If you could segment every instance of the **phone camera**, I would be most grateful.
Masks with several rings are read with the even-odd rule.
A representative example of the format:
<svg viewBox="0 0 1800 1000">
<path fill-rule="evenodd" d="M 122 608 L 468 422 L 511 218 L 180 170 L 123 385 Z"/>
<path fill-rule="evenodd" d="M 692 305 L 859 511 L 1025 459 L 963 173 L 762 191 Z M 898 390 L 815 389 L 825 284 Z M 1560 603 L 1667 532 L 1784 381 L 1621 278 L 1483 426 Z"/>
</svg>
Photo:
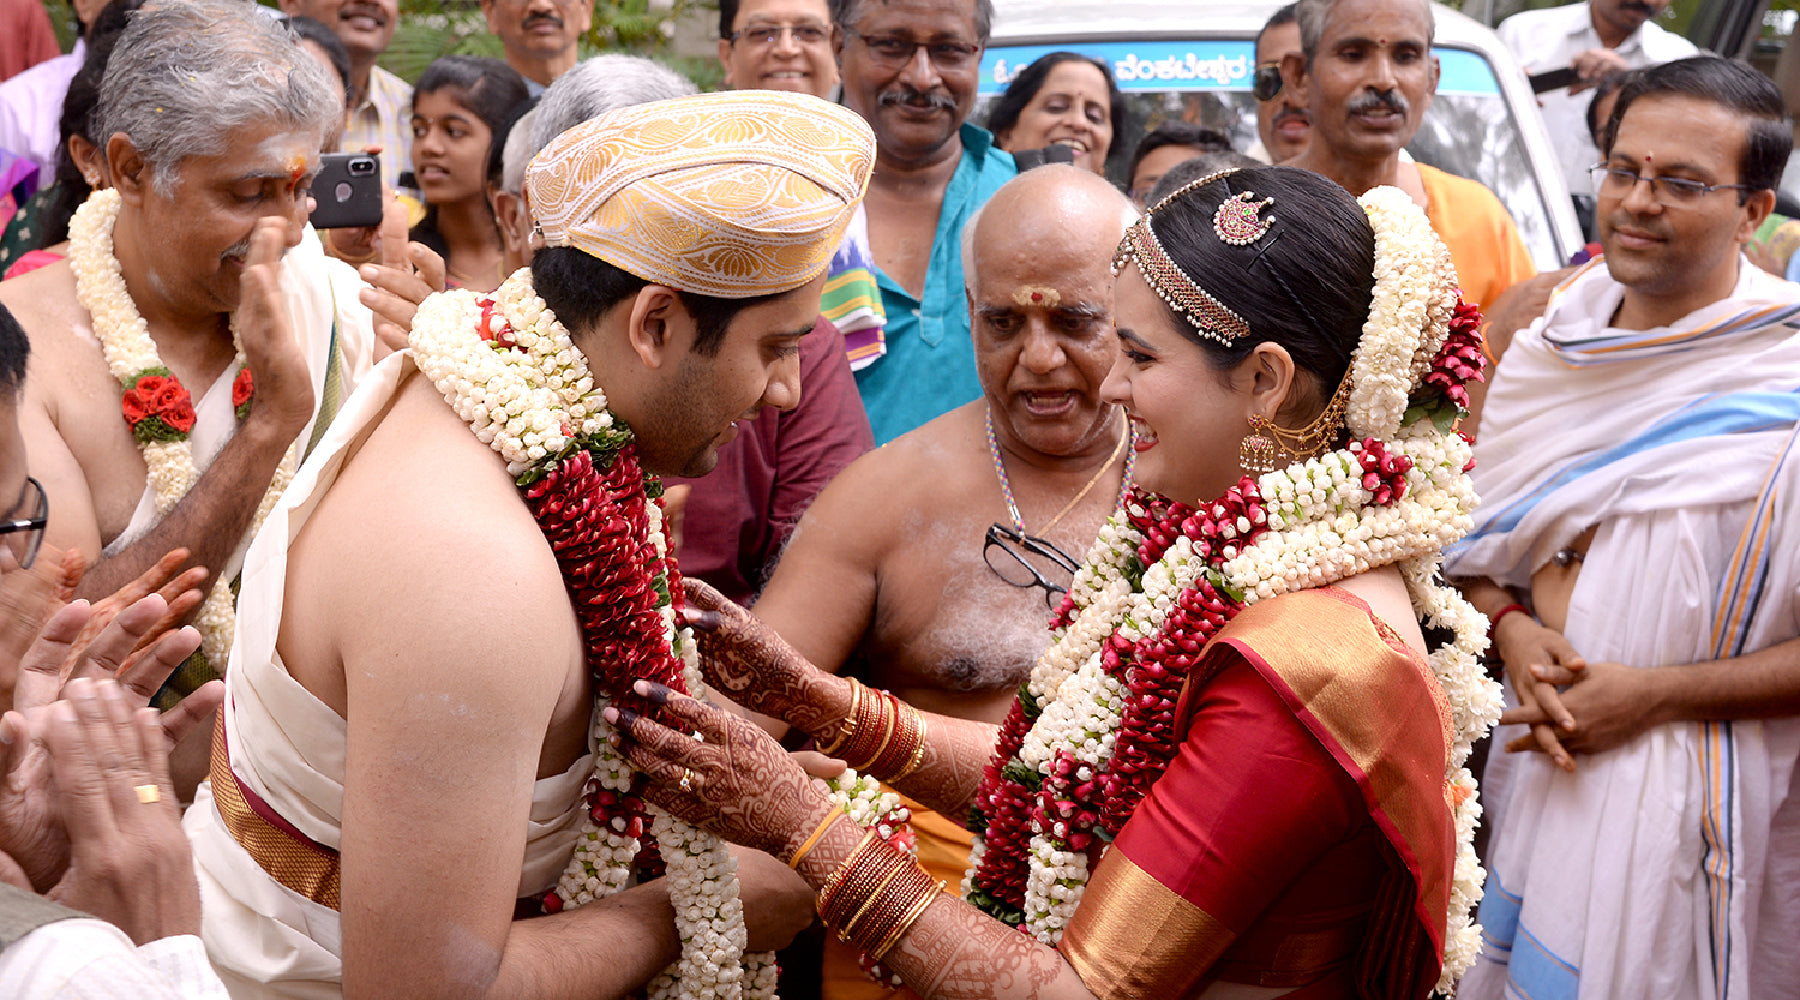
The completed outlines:
<svg viewBox="0 0 1800 1000">
<path fill-rule="evenodd" d="M 376 164 L 372 159 L 364 158 L 350 161 L 349 166 L 349 171 L 352 176 L 369 176 L 375 174 Z"/>
</svg>

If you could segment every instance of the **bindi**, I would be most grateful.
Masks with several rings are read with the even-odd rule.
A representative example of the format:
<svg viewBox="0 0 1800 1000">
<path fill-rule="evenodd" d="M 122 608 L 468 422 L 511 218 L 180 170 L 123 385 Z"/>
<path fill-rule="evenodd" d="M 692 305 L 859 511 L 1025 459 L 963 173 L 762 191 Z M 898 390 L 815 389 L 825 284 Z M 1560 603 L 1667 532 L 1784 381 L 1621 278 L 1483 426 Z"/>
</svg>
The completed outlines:
<svg viewBox="0 0 1800 1000">
<path fill-rule="evenodd" d="M 1054 308 L 1060 304 L 1060 295 L 1057 290 L 1043 286 L 1025 285 L 1017 288 L 1012 295 L 1013 300 L 1017 305 L 1027 307 L 1045 307 Z"/>
</svg>

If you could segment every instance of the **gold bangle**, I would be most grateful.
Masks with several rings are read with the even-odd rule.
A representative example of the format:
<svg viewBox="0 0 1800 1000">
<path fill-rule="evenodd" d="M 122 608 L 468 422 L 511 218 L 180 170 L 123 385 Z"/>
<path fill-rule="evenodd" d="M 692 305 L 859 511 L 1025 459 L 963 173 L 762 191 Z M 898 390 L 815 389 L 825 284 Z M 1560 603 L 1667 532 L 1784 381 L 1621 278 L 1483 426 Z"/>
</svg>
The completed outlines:
<svg viewBox="0 0 1800 1000">
<path fill-rule="evenodd" d="M 847 678 L 852 687 L 852 700 L 850 712 L 842 721 L 837 735 L 831 739 L 829 745 L 818 743 L 817 750 L 828 756 L 833 756 L 855 737 L 858 727 L 858 721 L 865 688 L 855 677 Z"/>
<path fill-rule="evenodd" d="M 794 853 L 787 863 L 789 868 L 797 871 L 799 865 L 806 854 L 814 847 L 837 817 L 845 815 L 841 807 L 834 805 L 825 817 Z"/>
<path fill-rule="evenodd" d="M 880 898 L 882 893 L 907 867 L 903 864 L 891 865 L 891 870 L 877 883 L 854 913 L 846 920 L 840 932 L 840 936 L 847 940 L 853 935 L 855 926 L 867 913 L 870 907 Z"/>
<path fill-rule="evenodd" d="M 916 727 L 915 744 L 911 755 L 905 766 L 890 779 L 890 783 L 899 781 L 914 773 L 922 763 L 926 742 L 926 721 L 921 713 L 909 706 L 908 709 L 914 718 Z"/>
<path fill-rule="evenodd" d="M 863 838 L 841 864 L 833 871 L 819 891 L 817 899 L 817 907 L 822 918 L 825 914 L 825 910 L 831 905 L 834 895 L 848 876 L 853 867 L 854 860 L 868 842 L 878 835 L 874 829 L 866 831 Z"/>
<path fill-rule="evenodd" d="M 860 771 L 865 771 L 874 766 L 881 758 L 895 734 L 899 721 L 899 714 L 897 710 L 889 712 L 886 707 L 881 710 L 882 740 L 871 757 L 864 764 L 852 764 Z M 890 695 L 885 696 L 877 695 L 877 703 L 889 707 L 898 705 L 898 699 Z"/>
<path fill-rule="evenodd" d="M 849 941 L 849 926 L 875 896 L 875 890 L 885 883 L 903 866 L 897 862 L 896 854 L 877 857 L 870 864 L 859 864 L 858 869 L 841 885 L 828 906 L 829 912 L 820 914 L 827 924 L 839 930 L 840 938 Z M 855 914 L 849 912 L 853 905 L 857 907 Z"/>
<path fill-rule="evenodd" d="M 915 863 L 907 866 L 906 877 L 904 881 L 892 887 L 887 894 L 887 905 L 856 929 L 857 945 L 862 951 L 869 951 L 876 944 L 886 939 L 920 894 L 928 892 L 932 879 Z"/>
<path fill-rule="evenodd" d="M 874 960 L 879 961 L 883 959 L 945 889 L 946 881 L 940 879 L 934 888 L 920 897 L 907 911 L 889 935 L 873 949 L 869 953 Z"/>
</svg>

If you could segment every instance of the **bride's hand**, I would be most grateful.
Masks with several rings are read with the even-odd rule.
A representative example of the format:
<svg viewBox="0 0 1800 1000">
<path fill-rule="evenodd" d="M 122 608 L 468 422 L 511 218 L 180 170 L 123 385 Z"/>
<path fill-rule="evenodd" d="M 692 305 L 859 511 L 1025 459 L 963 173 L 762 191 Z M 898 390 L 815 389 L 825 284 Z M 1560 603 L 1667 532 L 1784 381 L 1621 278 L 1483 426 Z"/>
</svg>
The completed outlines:
<svg viewBox="0 0 1800 1000">
<path fill-rule="evenodd" d="M 627 710 L 609 707 L 605 717 L 618 728 L 620 748 L 633 767 L 650 780 L 643 797 L 674 815 L 735 843 L 788 859 L 801 840 L 830 812 L 831 804 L 802 767 L 763 729 L 738 715 L 673 692 L 661 685 L 638 681 L 633 690 L 661 707 L 661 723 Z"/>
<path fill-rule="evenodd" d="M 829 685 L 835 678 L 817 669 L 767 625 L 702 581 L 685 577 L 686 623 L 694 628 L 702 670 L 708 683 L 734 702 L 753 711 L 775 717 L 811 732 L 822 723 L 842 717 L 829 711 Z"/>
</svg>

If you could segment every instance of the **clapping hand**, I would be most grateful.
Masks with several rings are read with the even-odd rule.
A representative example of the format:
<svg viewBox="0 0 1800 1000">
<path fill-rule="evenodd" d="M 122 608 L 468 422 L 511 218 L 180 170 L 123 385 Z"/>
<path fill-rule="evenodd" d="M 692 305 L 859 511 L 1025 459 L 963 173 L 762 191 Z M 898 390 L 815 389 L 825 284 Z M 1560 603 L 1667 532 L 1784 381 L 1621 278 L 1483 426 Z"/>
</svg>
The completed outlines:
<svg viewBox="0 0 1800 1000">
<path fill-rule="evenodd" d="M 200 644 L 200 634 L 193 627 L 174 627 L 202 598 L 195 585 L 204 580 L 204 569 L 176 572 L 188 554 L 178 548 L 142 576 L 97 605 L 77 600 L 52 614 L 29 649 L 18 659 L 13 711 L 0 720 L 0 741 L 5 743 L 0 774 L 0 852 L 10 856 L 39 891 L 45 890 L 61 877 L 68 864 L 68 844 L 55 817 L 55 803 L 47 778 L 51 764 L 41 728 L 33 723 L 77 681 L 117 680 L 132 708 L 144 707 L 166 679 Z M 159 719 L 164 735 L 173 744 L 210 715 L 223 700 L 223 684 L 215 680 L 199 689 Z"/>
<path fill-rule="evenodd" d="M 65 844 L 69 860 L 46 895 L 64 904 L 115 924 L 139 946 L 170 935 L 199 933 L 200 905 L 189 846 L 180 825 L 180 812 L 168 770 L 168 745 L 161 720 L 153 709 L 132 706 L 133 696 L 116 682 L 80 679 L 69 682 L 65 699 L 24 714 L 10 712 L 3 723 L 11 740 L 0 746 L 0 765 L 16 776 L 27 730 L 32 747 L 45 747 L 49 767 L 36 769 L 32 781 L 35 796 L 55 801 L 57 815 L 48 821 L 53 838 Z"/>
</svg>

